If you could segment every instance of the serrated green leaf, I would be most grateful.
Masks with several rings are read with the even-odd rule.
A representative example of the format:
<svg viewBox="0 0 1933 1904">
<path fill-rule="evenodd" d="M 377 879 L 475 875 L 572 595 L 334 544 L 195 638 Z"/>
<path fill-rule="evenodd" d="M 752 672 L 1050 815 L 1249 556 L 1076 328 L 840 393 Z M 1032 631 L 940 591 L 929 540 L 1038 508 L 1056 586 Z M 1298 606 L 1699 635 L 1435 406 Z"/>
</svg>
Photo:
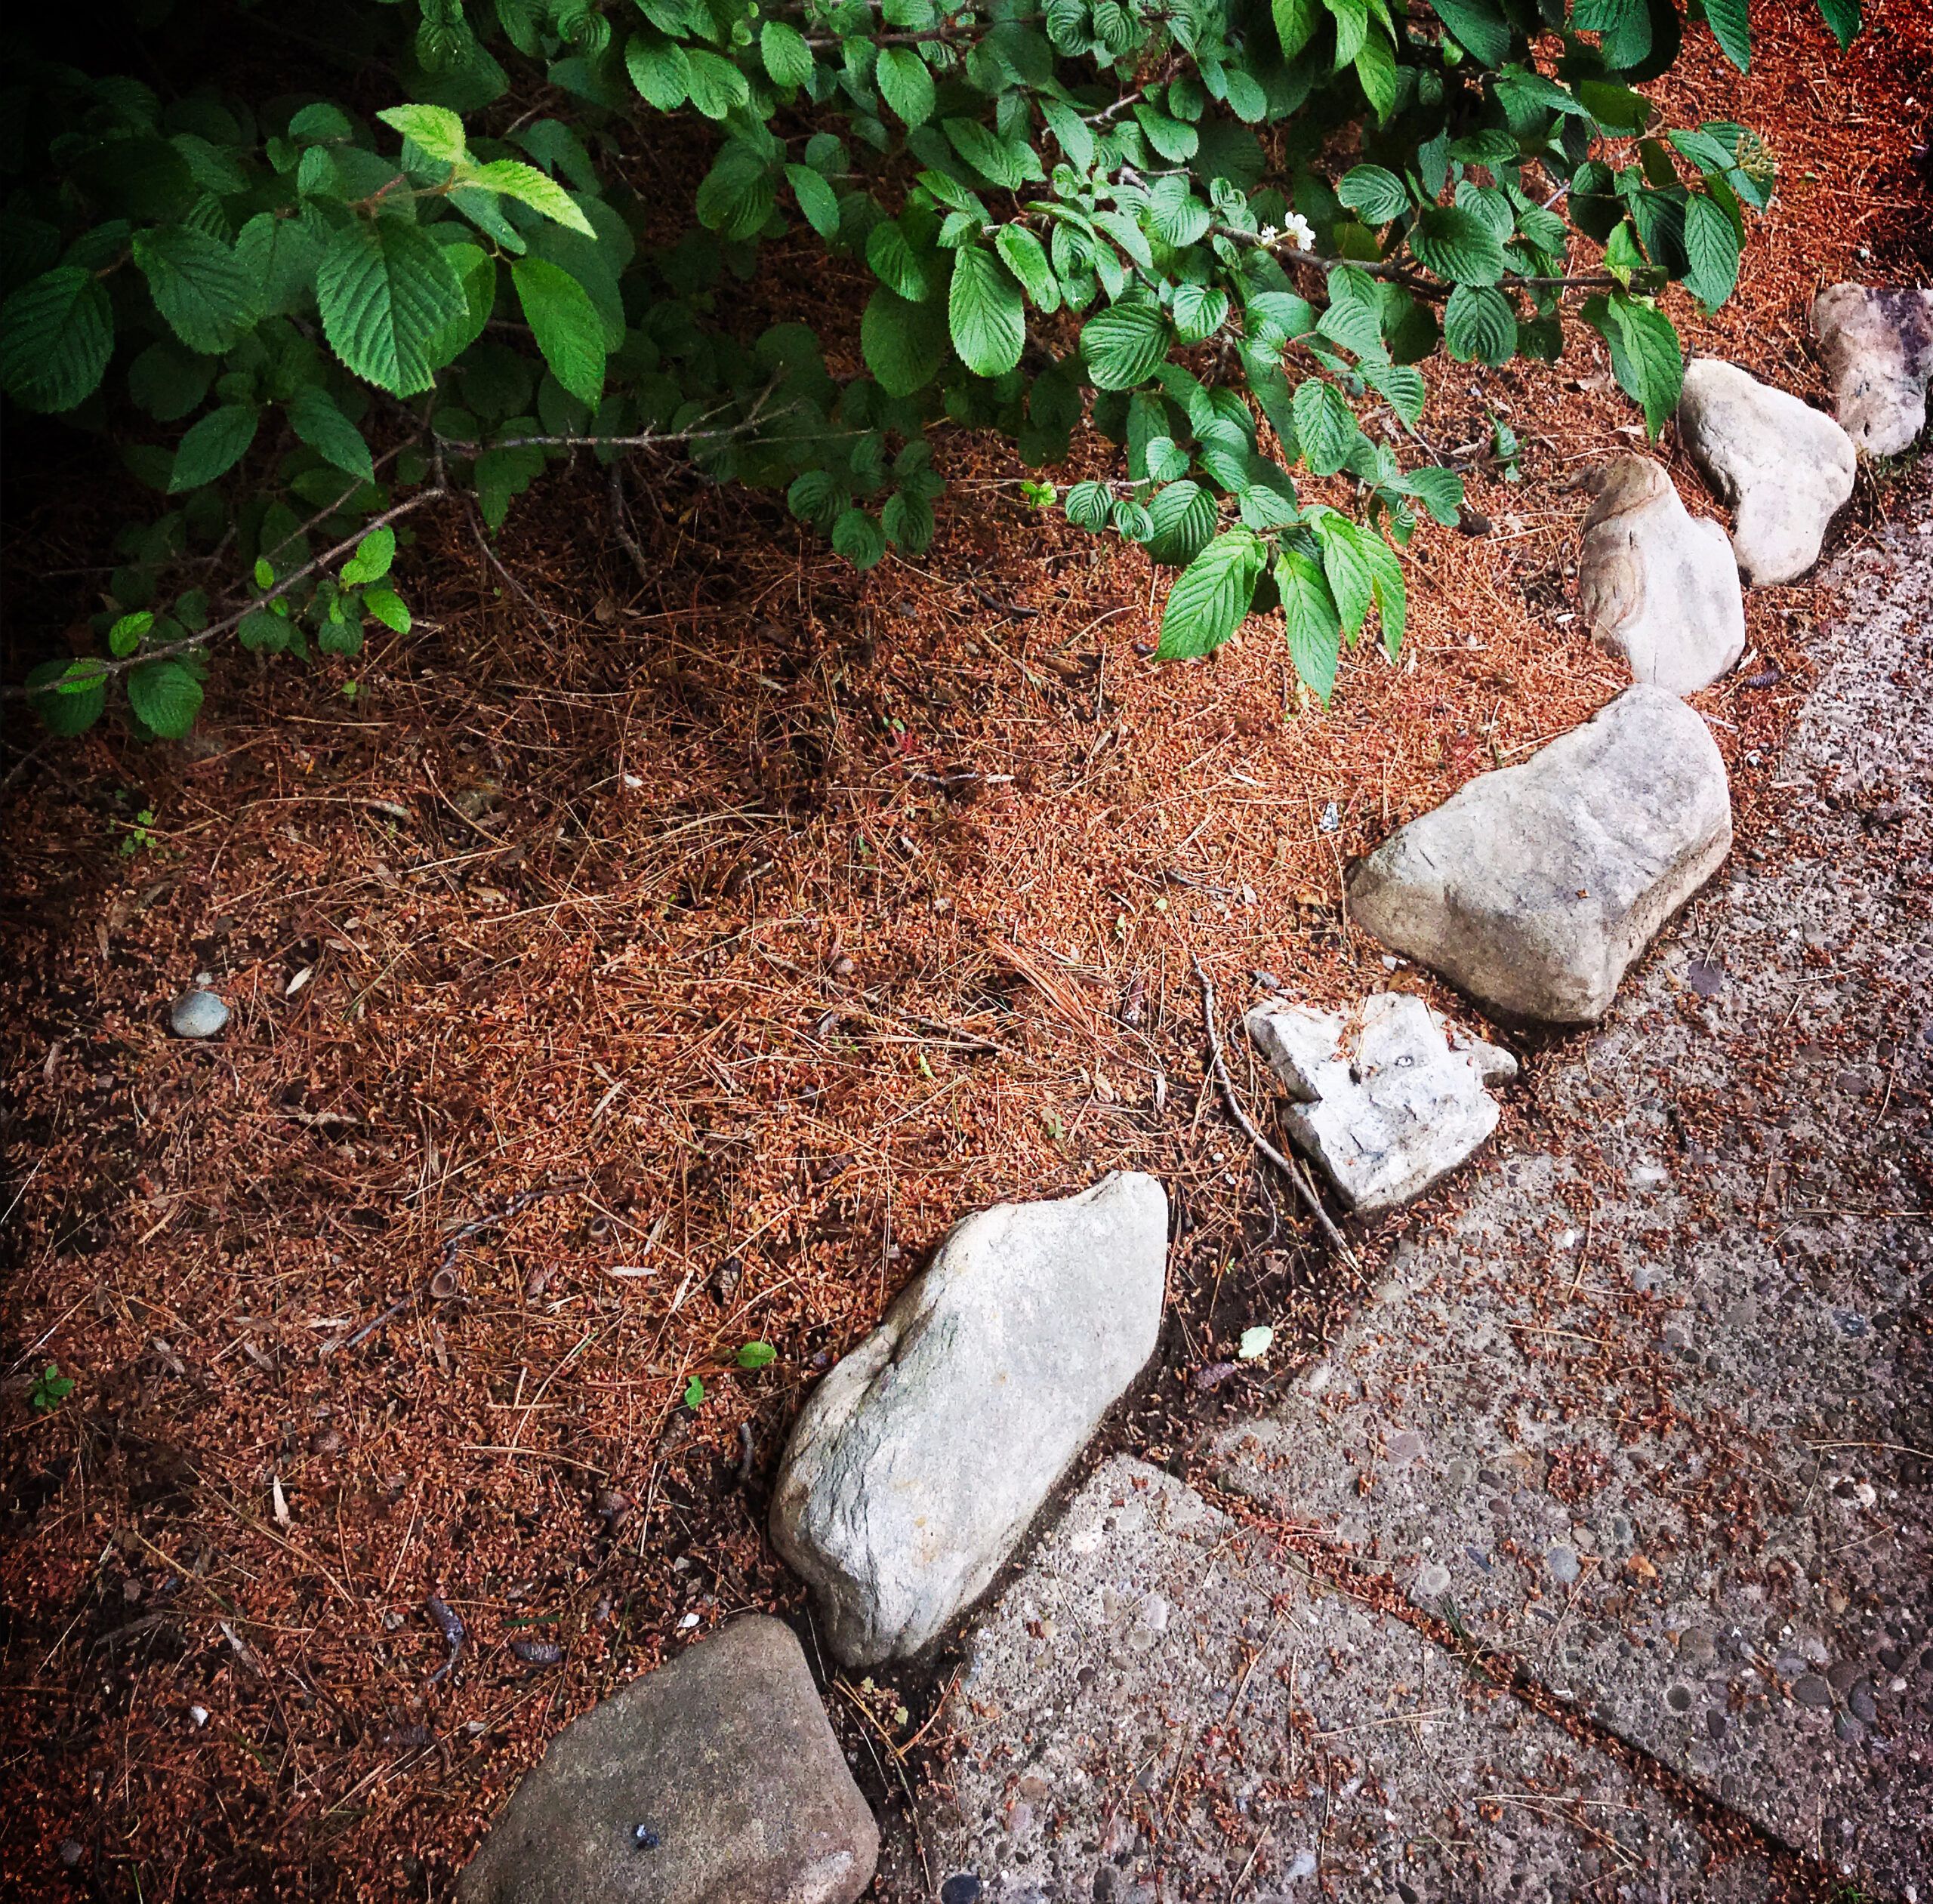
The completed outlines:
<svg viewBox="0 0 1933 1904">
<path fill-rule="evenodd" d="M 153 613 L 144 611 L 120 616 L 109 628 L 108 638 L 110 652 L 116 658 L 124 658 L 134 654 L 156 623 Z"/>
<path fill-rule="evenodd" d="M 999 376 L 1018 364 L 1026 337 L 1021 288 L 1010 271 L 992 251 L 970 245 L 955 252 L 948 306 L 949 331 L 954 348 L 969 369 L 982 376 Z"/>
<path fill-rule="evenodd" d="M 627 42 L 626 69 L 642 97 L 661 112 L 670 112 L 683 106 L 689 94 L 691 72 L 685 50 L 678 42 L 643 33 L 634 33 Z"/>
<path fill-rule="evenodd" d="M 33 710 L 51 734 L 69 738 L 85 731 L 99 719 L 105 707 L 105 679 L 98 662 L 54 658 L 39 664 L 29 672 L 25 682 Z"/>
<path fill-rule="evenodd" d="M 337 468 L 367 482 L 374 480 L 373 462 L 367 442 L 334 399 L 319 387 L 310 386 L 296 391 L 285 405 L 290 424 L 299 439 Z"/>
<path fill-rule="evenodd" d="M 258 411 L 253 404 L 239 403 L 223 405 L 199 420 L 183 436 L 176 451 L 168 483 L 168 493 L 174 494 L 199 487 L 222 476 L 239 461 L 253 442 L 258 425 Z"/>
<path fill-rule="evenodd" d="M 407 634 L 412 624 L 410 612 L 402 598 L 392 589 L 378 587 L 365 590 L 361 598 L 362 609 L 394 633 Z"/>
<path fill-rule="evenodd" d="M 1141 304 L 1116 304 L 1098 313 L 1082 327 L 1081 350 L 1093 382 L 1102 390 L 1129 390 L 1146 381 L 1166 359 L 1170 344 L 1169 328 L 1158 307 Z"/>
<path fill-rule="evenodd" d="M 997 251 L 1019 280 L 1030 300 L 1042 313 L 1050 313 L 1060 308 L 1061 290 L 1044 247 L 1033 233 L 1024 226 L 1010 223 L 1000 227 L 994 240 Z"/>
<path fill-rule="evenodd" d="M 388 574 L 394 558 L 396 541 L 394 531 L 385 525 L 362 538 L 354 553 L 341 571 L 341 579 L 345 585 L 359 586 L 379 580 Z"/>
<path fill-rule="evenodd" d="M 594 239 L 597 231 L 563 185 L 541 169 L 520 161 L 504 159 L 490 162 L 466 175 L 466 185 L 489 190 L 523 203 L 566 228 Z"/>
<path fill-rule="evenodd" d="M 1199 344 L 1213 336 L 1227 319 L 1230 307 L 1227 293 L 1218 287 L 1181 284 L 1176 287 L 1171 313 L 1179 340 L 1188 346 Z"/>
<path fill-rule="evenodd" d="M 1725 301 L 1736 285 L 1740 257 L 1739 236 L 1731 215 L 1714 197 L 1694 193 L 1685 204 L 1684 239 L 1689 267 L 1683 279 L 1687 288 L 1708 308 L 1715 309 Z"/>
<path fill-rule="evenodd" d="M 1446 282 L 1483 286 L 1497 284 L 1503 275 L 1506 262 L 1499 237 L 1482 219 L 1464 208 L 1426 205 L 1420 208 L 1417 222 L 1410 235 L 1410 249 L 1423 266 Z"/>
<path fill-rule="evenodd" d="M 1404 421 L 1414 427 L 1420 419 L 1426 399 L 1426 387 L 1420 371 L 1409 365 L 1399 365 L 1364 362 L 1358 367 L 1365 382 L 1387 402 Z"/>
<path fill-rule="evenodd" d="M 415 395 L 430 387 L 439 364 L 428 353 L 431 341 L 467 316 L 464 291 L 444 251 L 420 226 L 399 219 L 356 220 L 338 230 L 325 248 L 318 273 L 317 294 L 325 334 L 338 356 L 357 375 L 397 395 Z"/>
<path fill-rule="evenodd" d="M 1204 655 L 1219 646 L 1235 631 L 1247 612 L 1265 561 L 1264 545 L 1247 529 L 1235 529 L 1214 538 L 1184 569 L 1170 590 L 1164 612 L 1157 654 L 1165 660 Z"/>
<path fill-rule="evenodd" d="M 464 160 L 467 147 L 461 116 L 445 106 L 428 104 L 405 104 L 380 110 L 375 116 L 415 145 L 426 157 L 441 163 L 455 166 Z"/>
<path fill-rule="evenodd" d="M 1284 60 L 1292 60 L 1304 48 L 1324 16 L 1320 0 L 1272 0 L 1271 10 Z"/>
<path fill-rule="evenodd" d="M 1842 49 L 1847 48 L 1861 27 L 1861 0 L 1819 0 L 1820 11 L 1830 29 L 1833 32 Z"/>
<path fill-rule="evenodd" d="M 136 715 L 156 737 L 166 739 L 181 738 L 190 730 L 203 701 L 203 690 L 197 678 L 178 661 L 163 660 L 141 664 L 129 670 L 125 679 L 130 702 Z"/>
<path fill-rule="evenodd" d="M 1343 206 L 1358 211 L 1367 223 L 1385 224 L 1404 214 L 1410 205 L 1410 193 L 1399 177 L 1381 166 L 1363 165 L 1352 168 L 1337 185 L 1336 196 Z"/>
<path fill-rule="evenodd" d="M 1493 69 L 1500 66 L 1511 51 L 1513 39 L 1511 27 L 1493 0 L 1431 0 L 1433 10 L 1454 38 L 1480 63 Z"/>
<path fill-rule="evenodd" d="M 1299 679 L 1327 704 L 1333 692 L 1340 658 L 1342 633 L 1337 609 L 1322 569 L 1315 558 L 1301 549 L 1287 548 L 1278 553 L 1274 572 L 1284 618 L 1285 633 L 1290 658 Z"/>
<path fill-rule="evenodd" d="M 1684 362 L 1679 340 L 1669 319 L 1650 302 L 1620 292 L 1586 300 L 1582 313 L 1605 337 L 1611 352 L 1614 374 L 1620 387 L 1643 407 L 1649 434 L 1655 439 L 1676 408 L 1682 387 Z"/>
<path fill-rule="evenodd" d="M 868 368 L 889 396 L 909 396 L 929 384 L 945 362 L 949 344 L 947 308 L 937 300 L 926 303 L 911 302 L 883 285 L 873 293 L 862 319 L 862 351 Z"/>
<path fill-rule="evenodd" d="M 1354 62 L 1367 43 L 1369 36 L 1370 17 L 1367 0 L 1324 0 L 1324 3 L 1334 20 L 1336 32 L 1335 69 L 1339 72 Z"/>
<path fill-rule="evenodd" d="M 75 408 L 97 387 L 113 351 L 113 314 L 106 291 L 91 272 L 68 265 L 37 276 L 14 291 L 0 310 L 0 387 L 25 409 L 55 413 Z"/>
<path fill-rule="evenodd" d="M 688 91 L 692 103 L 706 118 L 723 121 L 732 110 L 750 103 L 750 88 L 745 76 L 736 65 L 718 54 L 699 48 L 686 48 Z"/>
<path fill-rule="evenodd" d="M 1053 100 L 1042 100 L 1041 106 L 1048 125 L 1069 163 L 1081 172 L 1087 172 L 1093 165 L 1096 151 L 1094 137 L 1077 111 L 1066 104 Z"/>
<path fill-rule="evenodd" d="M 184 224 L 135 233 L 131 241 L 132 257 L 143 273 L 158 310 L 189 348 L 211 356 L 224 353 L 256 322 L 257 312 L 250 276 L 233 250 L 219 240 Z"/>
<path fill-rule="evenodd" d="M 755 236 L 770 217 L 776 196 L 772 171 L 762 155 L 744 143 L 732 140 L 723 146 L 695 195 L 695 207 L 700 223 L 730 239 L 743 240 Z"/>
<path fill-rule="evenodd" d="M 874 226 L 867 238 L 865 250 L 868 265 L 880 280 L 902 298 L 914 303 L 923 303 L 937 294 L 945 278 L 942 254 L 916 251 L 899 221 L 887 219 Z"/>
<path fill-rule="evenodd" d="M 1296 387 L 1293 402 L 1293 415 L 1303 460 L 1312 473 L 1323 476 L 1336 473 L 1346 465 L 1360 434 L 1353 411 L 1340 390 L 1319 379 L 1309 379 Z"/>
<path fill-rule="evenodd" d="M 1450 355 L 1459 362 L 1480 362 L 1495 367 L 1507 363 L 1517 353 L 1517 325 L 1515 314 L 1503 295 L 1496 289 L 1460 284 L 1454 288 L 1444 312 L 1444 338 Z"/>
<path fill-rule="evenodd" d="M 1196 558 L 1213 535 L 1218 519 L 1215 498 L 1201 485 L 1188 479 L 1170 483 L 1157 492 L 1148 507 L 1155 534 L 1148 545 L 1151 556 L 1162 563 L 1184 566 Z"/>
<path fill-rule="evenodd" d="M 519 303 L 547 365 L 564 390 L 593 410 L 602 401 L 606 362 L 603 328 L 595 307 L 583 286 L 565 270 L 546 260 L 527 257 L 513 260 L 510 273 Z"/>
<path fill-rule="evenodd" d="M 1040 179 L 1044 174 L 1038 156 L 1023 140 L 1003 138 L 999 134 L 973 120 L 951 117 L 941 122 L 946 137 L 965 163 L 993 184 L 1009 189 L 1017 189 L 1030 180 Z"/>
<path fill-rule="evenodd" d="M 777 1351 L 770 1343 L 760 1340 L 745 1343 L 737 1353 L 737 1364 L 741 1369 L 755 1371 L 769 1366 L 777 1359 Z"/>
<path fill-rule="evenodd" d="M 856 507 L 846 509 L 834 525 L 831 538 L 835 551 L 862 573 L 877 564 L 886 553 L 886 539 L 880 522 L 867 511 Z"/>
<path fill-rule="evenodd" d="M 837 194 L 822 174 L 809 166 L 795 162 L 785 165 L 785 173 L 802 212 L 818 236 L 829 240 L 837 236 L 840 227 L 841 218 Z"/>
<path fill-rule="evenodd" d="M 1319 517 L 1317 531 L 1324 572 L 1343 632 L 1352 638 L 1359 630 L 1374 600 L 1373 577 L 1368 557 L 1361 545 L 1364 538 L 1356 524 L 1332 512 Z"/>
<path fill-rule="evenodd" d="M 1380 30 L 1371 30 L 1353 60 L 1355 73 L 1379 124 L 1387 121 L 1396 103 L 1399 90 L 1397 66 L 1391 44 Z"/>
<path fill-rule="evenodd" d="M 936 106 L 936 91 L 931 72 L 915 49 L 908 46 L 885 47 L 879 51 L 874 77 L 885 103 L 909 128 L 922 125 L 932 118 Z"/>
<path fill-rule="evenodd" d="M 1466 490 L 1461 476 L 1451 470 L 1428 465 L 1410 473 L 1402 479 L 1404 492 L 1414 495 L 1436 521 L 1447 527 L 1457 523 Z"/>
<path fill-rule="evenodd" d="M 766 20 L 760 28 L 760 49 L 762 63 L 775 85 L 786 88 L 800 88 L 810 85 L 815 69 L 814 54 L 803 35 L 794 26 L 778 20 Z"/>
</svg>

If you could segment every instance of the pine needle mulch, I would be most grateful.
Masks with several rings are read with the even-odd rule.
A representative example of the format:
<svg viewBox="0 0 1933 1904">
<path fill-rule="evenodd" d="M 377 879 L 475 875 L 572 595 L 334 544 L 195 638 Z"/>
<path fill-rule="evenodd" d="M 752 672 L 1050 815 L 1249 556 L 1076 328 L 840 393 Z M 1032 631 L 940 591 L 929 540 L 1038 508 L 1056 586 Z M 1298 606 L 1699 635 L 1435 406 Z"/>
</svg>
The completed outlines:
<svg viewBox="0 0 1933 1904">
<path fill-rule="evenodd" d="M 14 1272 L 4 1300 L 7 1868 L 38 1891 L 72 1878 L 100 1897 L 439 1897 L 516 1775 L 562 1724 L 679 1642 L 749 1606 L 804 1612 L 760 1532 L 773 1462 L 801 1397 L 966 1209 L 1074 1189 L 1114 1166 L 1158 1170 L 1179 1207 L 1170 1330 L 1160 1373 L 1112 1438 L 1162 1459 L 1222 1410 L 1253 1406 L 1357 1292 L 1253 1161 L 1204 1083 L 1195 954 L 1233 1011 L 1263 984 L 1336 1001 L 1393 980 L 1344 915 L 1343 874 L 1390 827 L 1586 718 L 1621 685 L 1574 619 L 1575 479 L 1637 432 L 1583 333 L 1557 367 L 1436 371 L 1424 432 L 1466 465 L 1486 533 L 1418 538 L 1410 637 L 1394 666 L 1365 643 L 1324 712 L 1298 692 L 1262 623 L 1209 664 L 1160 669 L 1148 660 L 1164 586 L 1141 558 L 1028 513 L 998 448 L 956 434 L 942 453 L 960 488 L 930 555 L 855 578 L 763 501 L 701 489 L 667 464 L 635 498 L 651 584 L 611 538 L 595 471 L 513 513 L 493 568 L 459 518 L 430 525 L 411 560 L 428 629 L 313 673 L 224 658 L 197 739 L 146 751 L 105 735 L 23 772 L 8 793 L 7 1151 Z M 1919 3 L 1876 8 L 1875 31 L 1839 58 L 1811 19 L 1761 22 L 1759 69 L 1742 81 L 1700 45 L 1677 91 L 1694 113 L 1755 124 L 1780 156 L 1783 183 L 1733 306 L 1709 322 L 1679 311 L 1693 344 L 1816 395 L 1804 313 L 1824 282 L 1927 279 L 1928 15 Z M 1750 661 L 1709 695 L 1748 846 L 1807 672 L 1814 596 L 1801 588 L 1752 598 Z M 14 522 L 11 564 L 29 577 L 97 559 L 103 510 L 70 464 Z M 945 1662 L 831 1701 L 860 1758 L 923 1728 Z M 167 1037 L 167 1005 L 205 972 L 235 1010 L 225 1037 L 204 1045 Z M 1197 1384 L 1253 1322 L 1278 1331 L 1270 1371 Z M 1520 484 L 1484 459 L 1497 414 L 1523 439 Z M 33 1412 L 26 1385 L 50 1362 L 77 1384 L 57 1409 Z M 899 1787 L 876 1752 L 870 1796 L 889 1814 Z M 1865 489 L 1845 535 L 1885 510 L 1884 486 Z M 14 614 L 72 586 L 29 579 Z"/>
</svg>

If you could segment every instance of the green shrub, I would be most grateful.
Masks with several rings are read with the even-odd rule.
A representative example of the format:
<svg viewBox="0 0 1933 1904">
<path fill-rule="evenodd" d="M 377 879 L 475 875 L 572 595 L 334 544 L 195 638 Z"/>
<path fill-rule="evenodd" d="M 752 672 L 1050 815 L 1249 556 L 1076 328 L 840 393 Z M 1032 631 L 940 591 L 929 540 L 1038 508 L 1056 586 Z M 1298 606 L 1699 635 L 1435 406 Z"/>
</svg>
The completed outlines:
<svg viewBox="0 0 1933 1904">
<path fill-rule="evenodd" d="M 1298 673 L 1321 695 L 1373 612 L 1392 652 L 1404 627 L 1403 547 L 1422 513 L 1455 519 L 1460 479 L 1364 433 L 1364 414 L 1414 445 L 1428 356 L 1494 365 L 1558 353 L 1560 302 L 1573 297 L 1655 434 L 1676 401 L 1682 352 L 1656 294 L 1673 279 L 1710 307 L 1731 291 L 1747 222 L 1771 192 L 1768 155 L 1739 125 L 1660 131 L 1637 86 L 1672 64 L 1686 27 L 1672 0 L 421 0 L 418 11 L 371 0 L 350 11 L 406 99 L 365 118 L 328 97 L 256 100 L 208 90 L 164 100 L 140 79 L 14 63 L 0 377 L 11 401 L 103 436 L 163 505 L 121 535 L 96 658 L 47 662 L 19 687 L 57 732 L 85 729 L 119 690 L 137 733 L 178 735 L 196 717 L 205 645 L 229 633 L 257 652 L 355 653 L 368 622 L 409 627 L 391 566 L 408 516 L 431 504 L 476 510 L 489 531 L 559 458 L 676 445 L 708 477 L 775 489 L 857 568 L 927 545 L 939 492 L 928 432 L 941 419 L 1009 436 L 1028 466 L 1050 470 L 1088 423 L 1126 450 L 1124 472 L 1068 491 L 1067 516 L 1182 566 L 1162 622 L 1164 655 L 1205 653 L 1255 609 L 1279 612 Z M 765 246 L 816 244 L 870 275 L 863 312 L 750 333 L 740 319 Z M 1744 0 L 1691 1 L 1735 64 L 1747 58 Z M 1858 26 L 1857 0 L 1820 0 L 1842 42 Z M 1298 495 L 1296 465 L 1346 499 L 1347 510 Z"/>
</svg>

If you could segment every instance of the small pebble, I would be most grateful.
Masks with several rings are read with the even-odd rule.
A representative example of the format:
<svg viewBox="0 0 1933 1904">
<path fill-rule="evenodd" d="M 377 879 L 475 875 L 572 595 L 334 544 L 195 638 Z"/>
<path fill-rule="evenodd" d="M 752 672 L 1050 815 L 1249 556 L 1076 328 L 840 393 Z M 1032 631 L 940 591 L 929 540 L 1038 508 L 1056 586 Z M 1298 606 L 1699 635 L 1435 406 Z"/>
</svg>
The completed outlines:
<svg viewBox="0 0 1933 1904">
<path fill-rule="evenodd" d="M 215 1036 L 224 1028 L 231 1016 L 228 1006 L 217 995 L 208 991 L 196 990 L 183 994 L 174 1004 L 169 1015 L 170 1027 L 175 1035 L 183 1039 L 204 1039 Z"/>
<path fill-rule="evenodd" d="M 982 1893 L 982 1882 L 977 1876 L 966 1872 L 948 1878 L 941 1888 L 940 1904 L 977 1904 Z"/>
<path fill-rule="evenodd" d="M 1560 1543 L 1552 1546 L 1546 1551 L 1546 1560 L 1553 1579 L 1561 1584 L 1569 1585 L 1575 1582 L 1580 1576 L 1581 1563 L 1575 1550 L 1568 1545 Z"/>
<path fill-rule="evenodd" d="M 639 1848 L 649 1850 L 659 1848 L 662 1842 L 658 1832 L 648 1823 L 640 1822 L 634 1829 L 634 1841 Z"/>
<path fill-rule="evenodd" d="M 1792 1687 L 1792 1696 L 1799 1703 L 1815 1709 L 1825 1709 L 1833 1704 L 1832 1691 L 1824 1679 L 1814 1674 L 1808 1674 L 1798 1679 Z"/>
<path fill-rule="evenodd" d="M 1859 1720 L 1867 1724 L 1874 1723 L 1877 1718 L 1875 1690 L 1869 1681 L 1861 1680 L 1854 1685 L 1847 1696 L 1847 1703 L 1852 1714 Z"/>
</svg>

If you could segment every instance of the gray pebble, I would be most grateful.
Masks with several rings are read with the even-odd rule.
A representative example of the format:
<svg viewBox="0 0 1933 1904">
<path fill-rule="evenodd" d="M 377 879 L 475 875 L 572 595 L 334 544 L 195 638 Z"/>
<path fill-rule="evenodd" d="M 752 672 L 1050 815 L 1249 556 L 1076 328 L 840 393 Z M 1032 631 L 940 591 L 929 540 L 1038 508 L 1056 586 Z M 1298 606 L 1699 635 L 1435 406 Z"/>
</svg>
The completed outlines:
<svg viewBox="0 0 1933 1904">
<path fill-rule="evenodd" d="M 1800 1704 L 1816 1709 L 1824 1709 L 1830 1706 L 1833 1702 L 1831 1690 L 1824 1680 L 1815 1674 L 1807 1674 L 1798 1679 L 1792 1687 L 1793 1696 Z"/>
<path fill-rule="evenodd" d="M 1876 1722 L 1877 1714 L 1875 1690 L 1870 1681 L 1861 1680 L 1854 1684 L 1847 1696 L 1847 1703 L 1852 1714 L 1859 1720 L 1867 1724 Z"/>
<path fill-rule="evenodd" d="M 1567 1544 L 1558 1543 L 1550 1547 L 1546 1554 L 1546 1563 L 1553 1579 L 1562 1585 L 1574 1584 L 1579 1578 L 1580 1570 L 1580 1559 L 1575 1550 Z"/>
<path fill-rule="evenodd" d="M 1841 1711 L 1835 1714 L 1834 1728 L 1836 1736 L 1842 1742 L 1851 1743 L 1857 1742 L 1864 1735 L 1864 1728 L 1858 1721 L 1848 1714 Z"/>
<path fill-rule="evenodd" d="M 184 994 L 174 1003 L 169 1015 L 170 1027 L 176 1036 L 187 1039 L 203 1039 L 220 1034 L 229 1021 L 230 1013 L 227 1004 L 214 992 L 196 989 Z"/>
</svg>

